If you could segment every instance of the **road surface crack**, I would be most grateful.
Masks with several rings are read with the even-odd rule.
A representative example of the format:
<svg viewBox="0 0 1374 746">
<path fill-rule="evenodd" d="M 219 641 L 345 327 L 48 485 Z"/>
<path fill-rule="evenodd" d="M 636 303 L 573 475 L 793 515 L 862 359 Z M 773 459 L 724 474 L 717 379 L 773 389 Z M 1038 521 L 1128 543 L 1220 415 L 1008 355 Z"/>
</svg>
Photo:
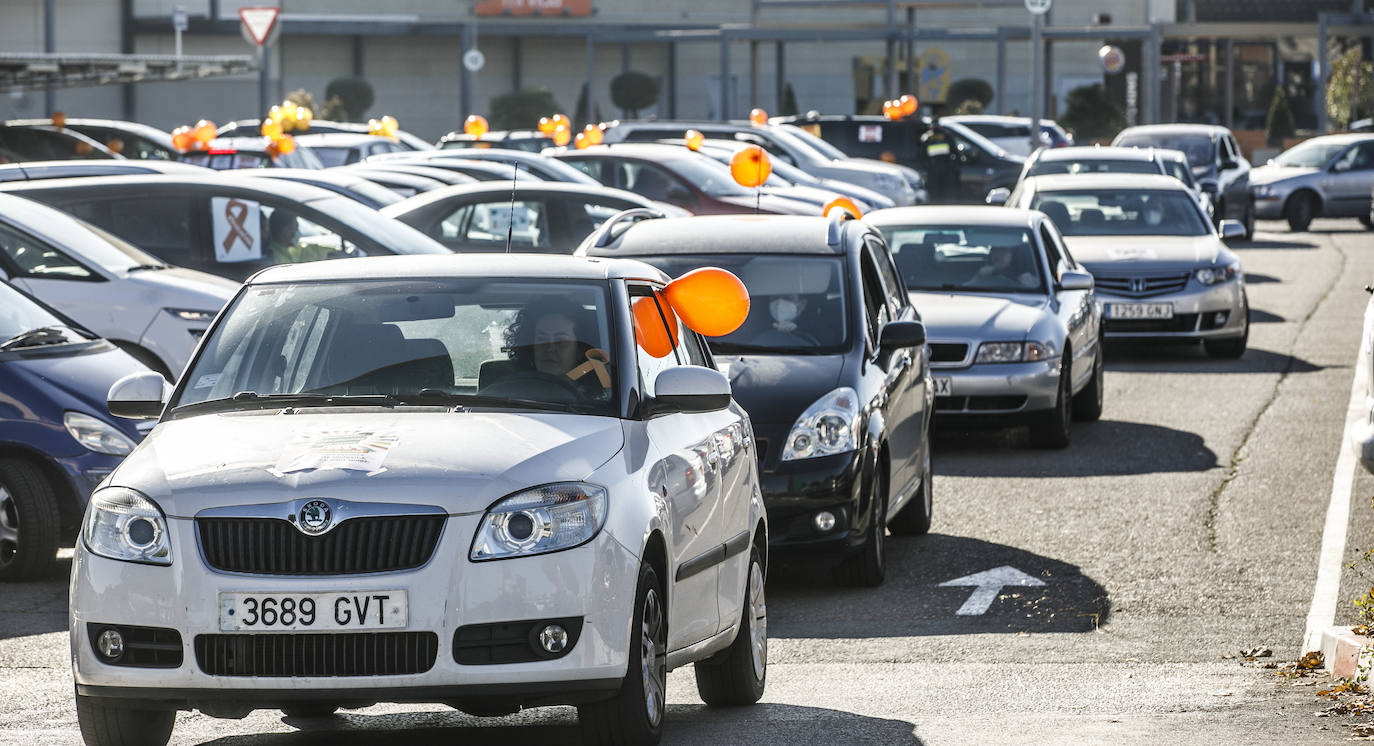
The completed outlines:
<svg viewBox="0 0 1374 746">
<path fill-rule="evenodd" d="M 1248 425 L 1241 439 L 1231 454 L 1226 470 L 1221 480 L 1209 495 L 1206 522 L 1210 551 L 1215 554 L 1220 552 L 1216 522 L 1220 511 L 1220 500 L 1228 487 L 1239 475 L 1239 468 L 1244 458 L 1243 454 L 1263 418 L 1278 399 L 1283 385 L 1293 370 L 1296 359 L 1294 352 L 1299 340 L 1303 338 L 1308 323 L 1330 298 L 1344 276 L 1349 257 L 1333 234 L 1330 244 L 1336 251 L 1341 260 L 1326 289 L 1299 322 L 1285 355 L 1285 363 L 1268 396 Z"/>
</svg>

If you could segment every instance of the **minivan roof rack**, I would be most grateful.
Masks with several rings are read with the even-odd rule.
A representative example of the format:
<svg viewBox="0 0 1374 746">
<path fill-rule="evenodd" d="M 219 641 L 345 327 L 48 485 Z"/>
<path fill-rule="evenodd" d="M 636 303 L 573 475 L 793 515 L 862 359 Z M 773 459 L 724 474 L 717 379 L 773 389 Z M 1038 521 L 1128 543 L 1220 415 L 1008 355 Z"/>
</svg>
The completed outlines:
<svg viewBox="0 0 1374 746">
<path fill-rule="evenodd" d="M 666 214 L 660 210 L 652 208 L 639 207 L 623 210 L 613 215 L 583 241 L 579 248 L 577 253 L 581 253 L 584 248 L 603 248 L 609 245 L 615 236 L 614 231 L 618 224 L 625 223 L 631 223 L 646 219 L 656 219 L 665 218 Z"/>
<path fill-rule="evenodd" d="M 827 244 L 832 247 L 838 248 L 842 246 L 842 240 L 844 223 L 858 219 L 848 210 L 843 208 L 839 208 L 831 211 L 829 218 L 828 227 Z"/>
</svg>

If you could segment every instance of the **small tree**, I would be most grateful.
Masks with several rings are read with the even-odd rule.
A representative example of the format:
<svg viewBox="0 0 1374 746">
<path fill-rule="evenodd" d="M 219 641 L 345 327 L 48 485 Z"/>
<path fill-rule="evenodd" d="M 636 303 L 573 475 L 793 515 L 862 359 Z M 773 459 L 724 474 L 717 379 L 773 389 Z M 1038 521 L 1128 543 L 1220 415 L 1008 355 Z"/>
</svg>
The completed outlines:
<svg viewBox="0 0 1374 746">
<path fill-rule="evenodd" d="M 1282 85 L 1276 85 L 1273 98 L 1266 117 L 1265 125 L 1266 139 L 1268 144 L 1273 147 L 1281 147 L 1285 138 L 1292 137 L 1295 133 L 1295 126 L 1287 96 Z"/>
<path fill-rule="evenodd" d="M 973 99 L 966 99 L 954 109 L 954 115 L 977 115 L 984 113 L 984 105 L 978 101 Z"/>
<path fill-rule="evenodd" d="M 327 84 L 325 94 L 327 111 L 333 99 L 337 98 L 345 115 L 344 121 L 361 121 L 369 108 L 371 108 L 375 100 L 373 87 L 368 81 L 360 77 L 340 77 L 332 80 Z"/>
<path fill-rule="evenodd" d="M 980 78 L 962 78 L 951 83 L 947 90 L 945 101 L 948 108 L 957 110 L 967 101 L 976 101 L 980 106 L 979 112 L 995 99 L 995 92 L 991 84 Z"/>
<path fill-rule="evenodd" d="M 779 116 L 795 116 L 799 114 L 799 108 L 795 91 L 790 82 L 785 85 L 783 93 L 782 100 L 779 107 Z"/>
<path fill-rule="evenodd" d="M 498 130 L 521 129 L 532 129 L 536 127 L 540 118 L 558 112 L 561 108 L 549 91 L 540 89 L 524 89 L 500 95 L 491 101 L 490 128 Z"/>
<path fill-rule="evenodd" d="M 1345 129 L 1351 121 L 1367 115 L 1374 109 L 1374 87 L 1371 83 L 1374 67 L 1368 62 L 1363 61 L 1361 48 L 1356 46 L 1340 56 L 1332 65 L 1331 73 L 1326 92 L 1326 102 L 1327 112 L 1333 126 L 1337 129 Z"/>
<path fill-rule="evenodd" d="M 313 115 L 318 112 L 315 100 L 312 94 L 302 88 L 291 92 L 284 98 L 294 103 L 299 107 L 309 108 Z"/>
<path fill-rule="evenodd" d="M 629 118 L 636 118 L 640 110 L 650 107 L 657 102 L 660 90 L 658 80 L 646 74 L 635 71 L 627 71 L 612 79 L 610 86 L 612 102 L 626 113 Z"/>
<path fill-rule="evenodd" d="M 1062 125 L 1074 131 L 1081 144 L 1086 144 L 1090 141 L 1108 139 L 1125 126 L 1125 115 L 1121 108 L 1110 97 L 1105 86 L 1098 84 L 1076 87 L 1070 91 L 1066 97 L 1065 113 L 1058 120 Z"/>
<path fill-rule="evenodd" d="M 588 86 L 584 83 L 581 87 L 572 118 L 575 125 L 579 130 L 590 122 L 590 114 L 588 110 Z"/>
</svg>

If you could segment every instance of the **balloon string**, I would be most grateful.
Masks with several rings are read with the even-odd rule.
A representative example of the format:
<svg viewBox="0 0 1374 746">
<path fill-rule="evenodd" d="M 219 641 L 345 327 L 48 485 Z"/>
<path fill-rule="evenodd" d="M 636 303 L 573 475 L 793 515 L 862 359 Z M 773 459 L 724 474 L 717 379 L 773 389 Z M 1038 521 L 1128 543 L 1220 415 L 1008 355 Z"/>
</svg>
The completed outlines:
<svg viewBox="0 0 1374 746">
<path fill-rule="evenodd" d="M 761 187 L 756 187 L 756 207 L 755 214 L 758 215 L 760 211 L 761 193 Z"/>
</svg>

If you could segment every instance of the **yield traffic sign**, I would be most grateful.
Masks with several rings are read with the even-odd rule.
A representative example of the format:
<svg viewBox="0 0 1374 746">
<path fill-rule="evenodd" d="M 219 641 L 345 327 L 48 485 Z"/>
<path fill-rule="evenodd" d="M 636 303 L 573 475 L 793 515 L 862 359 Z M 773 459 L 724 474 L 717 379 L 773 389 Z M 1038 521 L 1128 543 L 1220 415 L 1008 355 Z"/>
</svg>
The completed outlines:
<svg viewBox="0 0 1374 746">
<path fill-rule="evenodd" d="M 260 47 L 267 43 L 269 37 L 276 25 L 280 11 L 278 7 L 245 7 L 238 10 L 243 28 L 253 43 Z"/>
</svg>

